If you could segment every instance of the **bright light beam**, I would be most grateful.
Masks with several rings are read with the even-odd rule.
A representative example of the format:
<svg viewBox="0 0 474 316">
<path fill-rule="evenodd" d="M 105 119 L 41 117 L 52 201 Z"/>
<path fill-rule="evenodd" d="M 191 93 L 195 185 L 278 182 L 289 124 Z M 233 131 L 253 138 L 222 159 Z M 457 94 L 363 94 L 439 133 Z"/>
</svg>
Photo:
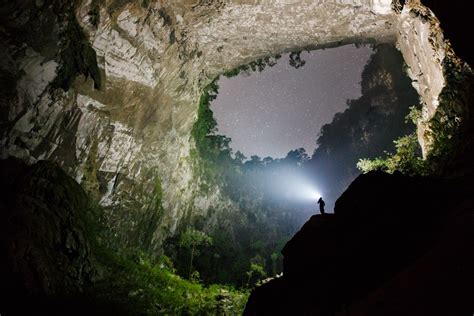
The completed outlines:
<svg viewBox="0 0 474 316">
<path fill-rule="evenodd" d="M 321 197 L 322 197 L 321 193 L 316 189 L 310 185 L 305 183 L 301 183 L 298 187 L 299 193 L 294 195 L 296 196 L 295 197 L 306 200 L 317 200 Z"/>
<path fill-rule="evenodd" d="M 288 197 L 298 200 L 315 201 L 319 199 L 322 196 L 319 190 L 315 188 L 313 184 L 308 181 L 303 177 L 295 175 L 289 176 L 287 175 L 285 178 L 283 187 L 286 192 Z"/>
</svg>

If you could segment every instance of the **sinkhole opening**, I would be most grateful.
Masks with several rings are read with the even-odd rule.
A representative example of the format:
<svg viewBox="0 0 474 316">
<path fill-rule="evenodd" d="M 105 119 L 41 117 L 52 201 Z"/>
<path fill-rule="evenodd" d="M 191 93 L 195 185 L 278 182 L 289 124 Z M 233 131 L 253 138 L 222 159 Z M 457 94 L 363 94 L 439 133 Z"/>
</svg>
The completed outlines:
<svg viewBox="0 0 474 316">
<path fill-rule="evenodd" d="M 349 45 L 319 51 L 297 52 L 264 58 L 226 72 L 207 86 L 200 99 L 197 120 L 191 132 L 197 147 L 191 154 L 194 159 L 194 170 L 202 195 L 208 198 L 218 191 L 229 200 L 229 204 L 211 204 L 207 214 L 190 218 L 177 233 L 165 242 L 165 253 L 172 259 L 179 274 L 191 277 L 195 271 L 204 282 L 232 284 L 241 287 L 250 287 L 267 277 L 278 275 L 282 270 L 282 248 L 309 217 L 322 211 L 317 201 L 321 196 L 325 202 L 326 216 L 332 216 L 335 201 L 360 172 L 357 166 L 360 159 L 383 157 L 399 149 L 393 140 L 410 142 L 417 155 L 421 155 L 415 132 L 415 125 L 405 118 L 417 115 L 419 97 L 405 71 L 404 61 L 399 51 L 391 44 Z"/>
</svg>

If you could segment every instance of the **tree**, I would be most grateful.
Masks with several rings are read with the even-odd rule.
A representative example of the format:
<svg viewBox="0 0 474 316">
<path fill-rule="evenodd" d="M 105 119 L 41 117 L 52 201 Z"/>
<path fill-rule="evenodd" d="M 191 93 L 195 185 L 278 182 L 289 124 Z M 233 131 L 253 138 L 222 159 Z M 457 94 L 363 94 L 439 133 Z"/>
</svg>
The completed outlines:
<svg viewBox="0 0 474 316">
<path fill-rule="evenodd" d="M 289 152 L 285 158 L 285 161 L 291 164 L 294 163 L 298 165 L 300 165 L 308 161 L 309 161 L 310 158 L 306 152 L 304 148 L 297 148 L 299 149 L 292 150 Z"/>
<path fill-rule="evenodd" d="M 235 154 L 235 160 L 238 164 L 242 164 L 247 158 L 241 151 L 237 151 Z"/>
<path fill-rule="evenodd" d="M 252 155 L 249 160 L 245 162 L 245 166 L 249 168 L 249 169 L 253 169 L 258 167 L 262 165 L 262 161 L 260 157 L 257 155 Z"/>
<path fill-rule="evenodd" d="M 249 287 L 250 283 L 251 280 L 255 280 L 254 284 L 266 276 L 266 274 L 263 266 L 260 265 L 255 263 L 252 263 L 250 267 L 250 270 L 247 272 L 246 273 L 248 277 L 247 282 L 247 287 Z"/>
<path fill-rule="evenodd" d="M 184 247 L 191 248 L 191 252 L 189 268 L 189 278 L 191 279 L 192 274 L 192 270 L 193 260 L 195 253 L 197 247 L 204 245 L 212 245 L 212 238 L 203 232 L 198 230 L 193 229 L 189 229 L 181 235 L 179 246 Z"/>
<path fill-rule="evenodd" d="M 275 160 L 272 157 L 268 156 L 266 157 L 262 160 L 262 161 L 265 166 L 269 165 Z"/>
<path fill-rule="evenodd" d="M 279 255 L 277 252 L 273 252 L 270 257 L 272 262 L 272 272 L 274 276 L 277 274 L 277 263 Z"/>
</svg>

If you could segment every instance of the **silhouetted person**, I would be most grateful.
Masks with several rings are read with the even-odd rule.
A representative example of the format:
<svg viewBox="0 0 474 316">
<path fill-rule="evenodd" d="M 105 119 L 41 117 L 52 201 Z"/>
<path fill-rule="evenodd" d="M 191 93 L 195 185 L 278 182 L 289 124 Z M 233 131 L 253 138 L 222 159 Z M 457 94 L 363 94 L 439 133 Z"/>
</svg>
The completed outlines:
<svg viewBox="0 0 474 316">
<path fill-rule="evenodd" d="M 323 199 L 321 198 L 323 197 L 320 197 L 317 203 L 319 204 L 319 207 L 321 215 L 324 215 L 325 214 L 325 210 L 324 209 L 325 203 Z"/>
</svg>

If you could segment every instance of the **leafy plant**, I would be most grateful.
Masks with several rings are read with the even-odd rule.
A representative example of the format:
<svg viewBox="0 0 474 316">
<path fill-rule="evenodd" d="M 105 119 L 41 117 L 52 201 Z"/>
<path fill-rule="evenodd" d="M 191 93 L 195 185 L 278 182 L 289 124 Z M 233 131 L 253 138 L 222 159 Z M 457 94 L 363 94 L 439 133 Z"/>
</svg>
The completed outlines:
<svg viewBox="0 0 474 316">
<path fill-rule="evenodd" d="M 252 263 L 248 272 L 246 272 L 247 276 L 248 276 L 247 281 L 247 287 L 251 287 L 251 283 L 249 282 L 253 281 L 252 284 L 256 284 L 259 281 L 266 276 L 266 273 L 263 266 L 260 265 L 255 263 Z"/>
<path fill-rule="evenodd" d="M 247 64 L 242 65 L 232 70 L 227 71 L 223 73 L 224 76 L 229 78 L 234 77 L 240 74 L 240 73 L 244 73 L 248 75 L 252 72 L 256 71 L 261 72 L 268 67 L 273 67 L 278 62 L 276 61 L 282 57 L 278 54 L 274 56 L 269 56 L 262 58 L 256 60 Z"/>
<path fill-rule="evenodd" d="M 92 308 L 104 310 L 104 314 L 139 315 L 238 315 L 242 313 L 249 295 L 249 291 L 245 289 L 238 290 L 231 286 L 217 284 L 203 285 L 199 279 L 199 274 L 196 270 L 188 281 L 177 275 L 172 260 L 163 254 L 154 260 L 151 255 L 135 249 L 127 249 L 120 247 L 112 248 L 105 240 L 108 236 L 107 227 L 102 222 L 103 209 L 96 204 L 91 203 L 84 212 L 83 221 L 87 238 L 90 242 L 91 252 L 96 261 L 96 265 L 101 272 L 93 283 L 86 286 L 83 296 L 79 299 L 84 300 L 84 304 L 90 304 Z M 189 229 L 183 236 L 182 241 L 183 245 L 194 247 L 213 242 L 205 233 Z"/>
<path fill-rule="evenodd" d="M 440 103 L 435 114 L 428 124 L 427 136 L 432 139 L 432 144 L 427 158 L 436 170 L 442 171 L 454 164 L 456 160 L 463 156 L 463 152 L 471 145 L 470 139 L 463 136 L 473 134 L 471 129 L 472 124 L 469 112 L 469 108 L 474 99 L 473 86 L 474 88 L 474 76 L 471 70 L 458 60 L 450 56 L 446 56 L 443 62 L 445 76 L 447 82 L 439 96 Z"/>
<path fill-rule="evenodd" d="M 189 267 L 189 277 L 191 280 L 193 260 L 196 248 L 202 245 L 212 245 L 212 238 L 205 234 L 204 232 L 193 229 L 187 229 L 181 236 L 180 242 L 180 246 L 185 247 L 191 248 L 190 262 Z"/>
<path fill-rule="evenodd" d="M 112 253 L 104 259 L 108 270 L 105 277 L 87 290 L 85 295 L 90 299 L 102 305 L 119 310 L 121 314 L 134 315 L 207 315 L 228 314 L 237 315 L 242 313 L 249 294 L 248 290 L 237 290 L 230 286 L 216 285 L 205 286 L 196 280 L 186 280 L 176 275 L 169 258 L 163 256 L 158 262 L 154 263 L 143 253 L 128 251 L 130 252 Z"/>
<path fill-rule="evenodd" d="M 421 158 L 421 149 L 416 132 L 399 138 L 394 141 L 395 149 L 395 153 L 390 153 L 386 152 L 386 158 L 379 157 L 372 159 L 359 159 L 356 167 L 364 173 L 375 170 L 381 170 L 390 173 L 397 171 L 410 175 L 420 174 L 423 175 L 429 173 L 429 163 Z M 408 115 L 406 116 L 405 121 L 407 123 L 411 122 L 416 124 L 421 116 L 421 112 L 416 106 L 412 106 Z"/>
<path fill-rule="evenodd" d="M 429 169 L 426 161 L 421 158 L 421 150 L 416 133 L 415 133 L 401 137 L 394 141 L 396 152 L 393 154 L 388 153 L 386 158 L 379 157 L 374 159 L 360 159 L 357 164 L 358 169 L 365 173 L 375 170 L 381 170 L 390 173 L 397 171 L 410 175 L 421 174 L 419 175 L 424 175 L 428 173 Z"/>
</svg>

